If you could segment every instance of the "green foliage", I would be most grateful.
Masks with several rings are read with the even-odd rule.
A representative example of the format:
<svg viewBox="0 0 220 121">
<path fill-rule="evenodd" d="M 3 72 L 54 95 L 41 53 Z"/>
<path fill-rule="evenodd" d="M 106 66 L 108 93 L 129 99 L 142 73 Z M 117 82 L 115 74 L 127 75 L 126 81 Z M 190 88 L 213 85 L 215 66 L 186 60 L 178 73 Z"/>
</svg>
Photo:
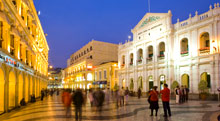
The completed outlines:
<svg viewBox="0 0 220 121">
<path fill-rule="evenodd" d="M 179 83 L 176 81 L 174 81 L 171 86 L 172 91 L 173 90 L 178 86 L 179 86 Z"/>
<path fill-rule="evenodd" d="M 201 80 L 198 85 L 198 89 L 201 93 L 205 93 L 208 89 L 208 82 L 204 80 Z"/>
</svg>

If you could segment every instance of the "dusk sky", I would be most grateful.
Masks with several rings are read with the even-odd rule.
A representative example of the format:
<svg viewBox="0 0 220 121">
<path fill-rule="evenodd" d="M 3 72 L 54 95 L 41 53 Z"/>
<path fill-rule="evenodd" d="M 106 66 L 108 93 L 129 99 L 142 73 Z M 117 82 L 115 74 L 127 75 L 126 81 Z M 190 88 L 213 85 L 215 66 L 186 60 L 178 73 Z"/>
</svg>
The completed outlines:
<svg viewBox="0 0 220 121">
<path fill-rule="evenodd" d="M 47 39 L 50 48 L 49 53 L 49 64 L 55 67 L 60 67 L 65 68 L 67 60 L 70 56 L 73 53 L 85 45 L 93 39 L 95 40 L 114 43 L 119 44 L 117 43 L 123 42 L 123 43 L 127 40 L 129 35 L 132 35 L 130 31 L 142 18 L 148 11 L 148 0 L 34 0 L 37 11 L 41 12 L 40 16 L 39 16 L 44 32 L 48 34 Z M 200 14 L 209 10 L 210 5 L 214 6 L 214 2 L 215 3 L 219 2 L 219 0 L 151 0 L 151 13 L 166 13 L 171 10 L 173 17 L 173 23 L 176 23 L 178 17 L 181 21 L 188 18 L 190 13 L 194 16 L 196 9 Z"/>
</svg>

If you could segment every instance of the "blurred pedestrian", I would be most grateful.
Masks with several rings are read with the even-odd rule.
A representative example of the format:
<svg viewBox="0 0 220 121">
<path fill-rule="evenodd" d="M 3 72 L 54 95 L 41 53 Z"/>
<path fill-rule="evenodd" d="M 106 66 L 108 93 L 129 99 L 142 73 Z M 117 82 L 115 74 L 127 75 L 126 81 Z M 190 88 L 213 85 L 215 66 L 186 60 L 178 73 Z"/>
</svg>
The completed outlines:
<svg viewBox="0 0 220 121">
<path fill-rule="evenodd" d="M 93 96 L 96 101 L 96 106 L 98 111 L 101 112 L 102 110 L 103 103 L 105 98 L 105 95 L 103 91 L 99 88 L 98 88 L 96 92 L 94 94 L 94 96 Z"/>
<path fill-rule="evenodd" d="M 170 89 L 168 89 L 168 85 L 166 84 L 164 84 L 164 89 L 159 92 L 162 94 L 162 98 L 164 113 L 164 117 L 167 117 L 167 110 L 170 117 L 171 116 L 170 103 L 169 104 L 170 98 Z"/>
<path fill-rule="evenodd" d="M 81 121 L 82 119 L 82 106 L 84 103 L 84 97 L 82 91 L 79 89 L 77 89 L 73 95 L 72 97 L 74 108 L 75 106 L 75 119 L 76 121 L 80 120 Z"/>
<path fill-rule="evenodd" d="M 175 89 L 176 101 L 177 105 L 180 101 L 180 90 L 178 85 Z"/>
<path fill-rule="evenodd" d="M 42 102 L 45 95 L 44 92 L 45 94 L 44 89 L 42 89 L 41 92 L 41 100 Z"/>
<path fill-rule="evenodd" d="M 88 97 L 92 108 L 94 106 L 94 102 L 93 93 L 93 89 L 89 89 L 89 92 Z"/>
<path fill-rule="evenodd" d="M 66 112 L 66 117 L 71 117 L 71 99 L 72 101 L 71 97 L 71 93 L 70 92 L 72 91 L 68 90 L 65 90 L 62 94 L 62 101 L 64 105 Z"/>
<path fill-rule="evenodd" d="M 128 103 L 128 99 L 129 93 L 128 87 L 126 87 L 125 94 L 125 105 L 129 104 Z"/>
<path fill-rule="evenodd" d="M 155 116 L 157 116 L 158 110 L 159 109 L 158 98 L 159 92 L 157 90 L 157 86 L 154 86 L 152 91 L 150 91 L 149 96 L 150 100 L 150 104 L 151 114 L 150 116 L 153 116 L 153 110 L 157 111 L 156 112 Z"/>
<path fill-rule="evenodd" d="M 104 90 L 105 96 L 105 100 L 108 105 L 110 101 L 110 92 L 109 88 L 107 88 Z"/>
<path fill-rule="evenodd" d="M 140 99 L 141 95 L 141 88 L 139 86 L 138 93 L 138 99 Z"/>
<path fill-rule="evenodd" d="M 119 91 L 119 96 L 120 100 L 119 98 L 120 102 L 120 106 L 123 106 L 124 104 L 124 96 L 125 92 L 123 88 L 123 86 Z"/>
<path fill-rule="evenodd" d="M 188 100 L 189 88 L 185 85 L 186 96 L 185 101 L 189 101 Z"/>
</svg>

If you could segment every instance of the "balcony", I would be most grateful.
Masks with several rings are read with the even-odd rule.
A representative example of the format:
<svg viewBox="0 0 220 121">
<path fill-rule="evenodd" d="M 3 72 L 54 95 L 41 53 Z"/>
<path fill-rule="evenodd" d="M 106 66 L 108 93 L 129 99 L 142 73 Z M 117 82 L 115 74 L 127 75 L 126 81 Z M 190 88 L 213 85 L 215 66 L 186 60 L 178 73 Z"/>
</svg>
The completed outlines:
<svg viewBox="0 0 220 121">
<path fill-rule="evenodd" d="M 200 48 L 199 51 L 200 54 L 209 54 L 210 52 L 210 47 L 202 47 L 204 48 Z"/>
<path fill-rule="evenodd" d="M 130 62 L 129 65 L 132 66 L 133 66 L 133 62 Z"/>
<path fill-rule="evenodd" d="M 188 51 L 183 51 L 179 54 L 181 54 L 181 56 L 188 56 L 189 51 L 188 53 Z"/>
<path fill-rule="evenodd" d="M 142 63 L 142 59 L 140 59 L 137 61 L 139 65 L 140 64 Z"/>
<path fill-rule="evenodd" d="M 147 62 L 150 62 L 154 59 L 152 57 L 148 57 L 147 59 L 146 57 Z"/>
<path fill-rule="evenodd" d="M 158 55 L 159 60 L 160 60 L 165 58 L 165 55 L 163 54 L 159 54 L 161 55 Z"/>
</svg>

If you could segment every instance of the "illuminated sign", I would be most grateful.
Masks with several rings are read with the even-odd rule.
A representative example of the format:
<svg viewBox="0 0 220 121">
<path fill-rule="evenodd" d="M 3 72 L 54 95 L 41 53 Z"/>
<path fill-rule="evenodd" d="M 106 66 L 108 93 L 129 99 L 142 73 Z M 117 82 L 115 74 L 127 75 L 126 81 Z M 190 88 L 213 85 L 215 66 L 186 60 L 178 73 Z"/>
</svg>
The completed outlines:
<svg viewBox="0 0 220 121">
<path fill-rule="evenodd" d="M 6 55 L 0 54 L 0 59 L 1 61 L 6 63 L 7 65 L 18 68 L 20 70 L 25 71 L 31 74 L 34 74 L 34 71 L 31 69 L 26 68 L 21 64 L 17 62 L 17 61 Z"/>
</svg>

